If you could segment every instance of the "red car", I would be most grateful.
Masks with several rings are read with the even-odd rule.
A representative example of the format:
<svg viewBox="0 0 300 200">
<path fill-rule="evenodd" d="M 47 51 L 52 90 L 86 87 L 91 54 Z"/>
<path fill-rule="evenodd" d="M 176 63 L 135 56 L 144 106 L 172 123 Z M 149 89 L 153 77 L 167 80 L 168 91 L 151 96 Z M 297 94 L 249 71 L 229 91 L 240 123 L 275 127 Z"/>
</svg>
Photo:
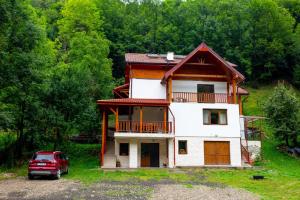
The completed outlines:
<svg viewBox="0 0 300 200">
<path fill-rule="evenodd" d="M 34 176 L 51 176 L 57 179 L 59 179 L 62 173 L 68 174 L 68 167 L 69 163 L 68 158 L 63 152 L 57 151 L 39 151 L 34 154 L 32 158 L 29 162 L 28 171 L 28 178 L 33 180 Z"/>
</svg>

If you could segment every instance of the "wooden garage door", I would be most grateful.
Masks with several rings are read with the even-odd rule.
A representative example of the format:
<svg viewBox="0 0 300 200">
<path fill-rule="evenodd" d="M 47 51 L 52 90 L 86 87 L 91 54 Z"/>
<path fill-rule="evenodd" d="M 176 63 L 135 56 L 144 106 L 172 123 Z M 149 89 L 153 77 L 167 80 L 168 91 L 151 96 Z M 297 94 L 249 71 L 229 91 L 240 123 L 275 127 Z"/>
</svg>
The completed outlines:
<svg viewBox="0 0 300 200">
<path fill-rule="evenodd" d="M 230 163 L 230 142 L 226 141 L 205 141 L 204 144 L 204 149 L 205 165 L 229 165 Z"/>
</svg>

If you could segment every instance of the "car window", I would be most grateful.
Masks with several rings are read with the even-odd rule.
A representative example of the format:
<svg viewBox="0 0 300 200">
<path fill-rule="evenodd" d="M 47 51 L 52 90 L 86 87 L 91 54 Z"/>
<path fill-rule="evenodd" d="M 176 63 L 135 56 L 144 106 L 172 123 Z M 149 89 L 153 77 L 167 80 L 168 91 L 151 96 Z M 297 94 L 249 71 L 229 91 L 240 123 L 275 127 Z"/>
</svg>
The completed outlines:
<svg viewBox="0 0 300 200">
<path fill-rule="evenodd" d="M 33 159 L 34 160 L 53 160 L 54 158 L 52 154 L 34 154 Z"/>
</svg>

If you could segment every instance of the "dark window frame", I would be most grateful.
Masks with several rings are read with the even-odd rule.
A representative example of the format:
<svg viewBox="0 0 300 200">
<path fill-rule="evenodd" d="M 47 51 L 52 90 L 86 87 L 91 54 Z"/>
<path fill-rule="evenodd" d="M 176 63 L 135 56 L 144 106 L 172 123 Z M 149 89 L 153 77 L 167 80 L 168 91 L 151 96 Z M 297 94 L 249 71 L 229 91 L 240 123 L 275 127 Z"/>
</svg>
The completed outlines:
<svg viewBox="0 0 300 200">
<path fill-rule="evenodd" d="M 126 142 L 122 143 L 119 143 L 119 156 L 129 156 L 129 143 L 124 143 Z M 125 145 L 128 147 L 125 147 L 125 150 L 124 147 L 122 149 L 121 146 L 122 146 Z M 122 152 L 123 151 L 125 152 Z"/>
<path fill-rule="evenodd" d="M 178 140 L 178 154 L 183 155 L 189 154 L 188 153 L 187 140 Z M 180 143 L 182 142 L 185 143 L 185 151 L 181 151 L 180 147 Z"/>
<path fill-rule="evenodd" d="M 197 93 L 213 93 L 215 92 L 215 88 L 214 84 L 197 84 Z M 202 88 L 202 89 L 199 88 L 203 87 Z M 198 91 L 201 90 L 203 91 Z M 210 91 L 207 91 L 208 90 Z"/>
<path fill-rule="evenodd" d="M 203 109 L 203 124 L 206 125 L 228 125 L 228 118 L 227 109 Z M 218 123 L 214 124 L 216 123 L 210 123 L 212 122 L 211 119 L 211 115 L 212 111 L 214 113 L 218 113 Z M 221 112 L 225 112 L 226 116 L 226 123 L 220 123 L 220 114 Z M 204 114 L 206 110 L 207 112 L 208 110 L 208 123 L 205 122 Z"/>
</svg>

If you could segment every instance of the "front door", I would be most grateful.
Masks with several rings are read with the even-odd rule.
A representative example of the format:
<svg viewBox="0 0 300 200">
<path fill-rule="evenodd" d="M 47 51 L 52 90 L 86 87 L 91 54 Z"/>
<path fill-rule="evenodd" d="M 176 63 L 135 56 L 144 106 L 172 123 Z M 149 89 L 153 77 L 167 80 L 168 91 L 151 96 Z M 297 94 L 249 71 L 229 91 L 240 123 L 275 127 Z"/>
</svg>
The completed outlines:
<svg viewBox="0 0 300 200">
<path fill-rule="evenodd" d="M 159 167 L 159 143 L 141 143 L 141 167 Z"/>
</svg>

